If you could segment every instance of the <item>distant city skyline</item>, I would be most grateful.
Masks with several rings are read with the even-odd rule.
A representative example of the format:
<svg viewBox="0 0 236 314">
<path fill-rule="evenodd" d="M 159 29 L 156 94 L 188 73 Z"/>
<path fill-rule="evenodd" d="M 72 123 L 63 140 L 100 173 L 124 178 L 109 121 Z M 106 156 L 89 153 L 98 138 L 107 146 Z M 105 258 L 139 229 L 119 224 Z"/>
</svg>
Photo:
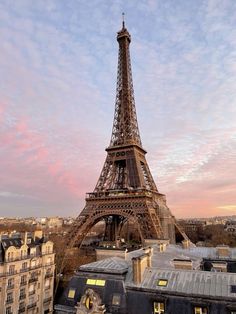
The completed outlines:
<svg viewBox="0 0 236 314">
<path fill-rule="evenodd" d="M 167 1 L 145 0 L 136 2 L 95 0 L 85 1 L 39 0 L 35 2 L 28 0 L 0 0 L 0 72 L 0 216 L 77 216 L 85 204 L 85 193 L 93 191 L 101 171 L 106 154 L 104 150 L 109 145 L 114 112 L 118 51 L 116 33 L 121 27 L 121 13 L 125 12 L 126 25 L 132 37 L 130 48 L 137 114 L 143 147 L 148 151 L 147 159 L 159 191 L 167 196 L 167 203 L 176 218 L 195 217 L 205 217 L 236 214 L 236 161 L 236 35 L 235 22 L 236 2 L 232 0 Z"/>
</svg>

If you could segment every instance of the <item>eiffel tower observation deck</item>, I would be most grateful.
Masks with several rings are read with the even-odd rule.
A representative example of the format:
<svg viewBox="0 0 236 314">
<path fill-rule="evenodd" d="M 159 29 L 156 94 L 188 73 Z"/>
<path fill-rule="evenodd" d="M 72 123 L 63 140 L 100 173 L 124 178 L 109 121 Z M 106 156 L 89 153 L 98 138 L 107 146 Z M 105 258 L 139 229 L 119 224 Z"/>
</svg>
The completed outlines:
<svg viewBox="0 0 236 314">
<path fill-rule="evenodd" d="M 151 242 L 162 239 L 168 239 L 172 244 L 187 238 L 177 224 L 175 219 L 166 204 L 166 200 L 165 195 L 159 193 L 148 166 L 145 156 L 146 152 L 142 146 L 138 125 L 135 104 L 129 47 L 131 41 L 131 37 L 127 29 L 123 19 L 122 28 L 117 34 L 117 40 L 119 45 L 118 66 L 116 95 L 114 120 L 110 143 L 108 148 L 106 148 L 107 156 L 104 165 L 97 183 L 93 192 L 87 194 L 85 207 L 77 218 L 72 230 L 70 234 L 70 238 L 73 244 L 80 247 L 84 238 L 94 225 L 100 221 L 104 221 L 105 225 L 104 240 L 118 243 L 123 227 L 129 222 L 137 228 L 139 234 L 140 242 L 144 245 Z"/>
</svg>

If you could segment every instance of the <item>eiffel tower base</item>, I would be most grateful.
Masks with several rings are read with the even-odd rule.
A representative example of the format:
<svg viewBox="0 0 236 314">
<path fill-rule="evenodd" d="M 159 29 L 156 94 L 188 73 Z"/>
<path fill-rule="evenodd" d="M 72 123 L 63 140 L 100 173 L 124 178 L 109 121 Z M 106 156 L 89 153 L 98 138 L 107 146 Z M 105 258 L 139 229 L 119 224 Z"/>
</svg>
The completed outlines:
<svg viewBox="0 0 236 314">
<path fill-rule="evenodd" d="M 74 241 L 74 245 L 80 247 L 87 233 L 100 221 L 105 221 L 105 231 L 104 240 L 112 242 L 118 247 L 122 229 L 127 220 L 137 228 L 142 245 L 144 245 L 151 241 L 165 240 L 169 240 L 170 243 L 176 243 L 176 234 L 179 233 L 179 241 L 185 240 L 186 236 L 180 229 L 165 202 L 165 195 L 158 193 L 152 193 L 146 190 L 140 191 L 122 191 L 99 193 L 89 193 L 89 195 L 86 199 L 86 205 L 74 224 L 70 236 Z"/>
</svg>

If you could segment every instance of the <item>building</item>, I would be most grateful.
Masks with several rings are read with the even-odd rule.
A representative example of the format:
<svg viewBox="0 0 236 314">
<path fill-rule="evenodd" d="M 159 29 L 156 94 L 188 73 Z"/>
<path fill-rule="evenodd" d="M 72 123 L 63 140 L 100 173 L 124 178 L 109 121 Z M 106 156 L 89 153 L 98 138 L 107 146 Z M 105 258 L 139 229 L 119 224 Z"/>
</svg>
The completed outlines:
<svg viewBox="0 0 236 314">
<path fill-rule="evenodd" d="M 111 314 L 115 313 L 126 314 L 209 314 L 236 314 L 236 249 L 230 249 L 224 245 L 216 248 L 198 247 L 185 248 L 175 245 L 160 244 L 151 248 L 143 249 L 129 253 L 126 260 L 116 257 L 109 258 L 81 266 L 72 278 L 68 286 L 64 291 L 54 308 L 56 314 L 72 313 L 77 314 Z"/>
<path fill-rule="evenodd" d="M 53 291 L 55 264 L 55 255 L 53 251 L 53 243 L 45 239 L 40 231 L 33 233 L 35 234 L 25 233 L 22 237 L 19 233 L 14 233 L 10 235 L 1 235 L 0 242 L 0 314 L 12 314 L 25 313 L 29 314 L 38 313 L 52 313 L 53 309 Z"/>
</svg>

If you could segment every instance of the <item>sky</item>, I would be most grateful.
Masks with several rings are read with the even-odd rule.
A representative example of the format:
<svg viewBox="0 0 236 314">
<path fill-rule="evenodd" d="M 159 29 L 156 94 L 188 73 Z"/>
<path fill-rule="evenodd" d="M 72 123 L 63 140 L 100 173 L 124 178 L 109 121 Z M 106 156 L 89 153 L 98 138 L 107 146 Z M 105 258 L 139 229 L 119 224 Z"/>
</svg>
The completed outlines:
<svg viewBox="0 0 236 314">
<path fill-rule="evenodd" d="M 86 192 L 93 192 L 106 156 L 105 148 L 109 145 L 114 112 L 118 52 L 117 33 L 121 28 L 121 14 L 125 12 L 126 25 L 132 37 L 130 48 L 137 114 L 143 147 L 148 151 L 147 160 L 159 191 L 166 195 L 168 205 L 176 218 L 193 217 L 205 217 L 236 214 L 236 0 L 230 0 L 112 0 L 16 0 L 0 0 L 0 216 L 77 216 L 84 207 Z"/>
</svg>

